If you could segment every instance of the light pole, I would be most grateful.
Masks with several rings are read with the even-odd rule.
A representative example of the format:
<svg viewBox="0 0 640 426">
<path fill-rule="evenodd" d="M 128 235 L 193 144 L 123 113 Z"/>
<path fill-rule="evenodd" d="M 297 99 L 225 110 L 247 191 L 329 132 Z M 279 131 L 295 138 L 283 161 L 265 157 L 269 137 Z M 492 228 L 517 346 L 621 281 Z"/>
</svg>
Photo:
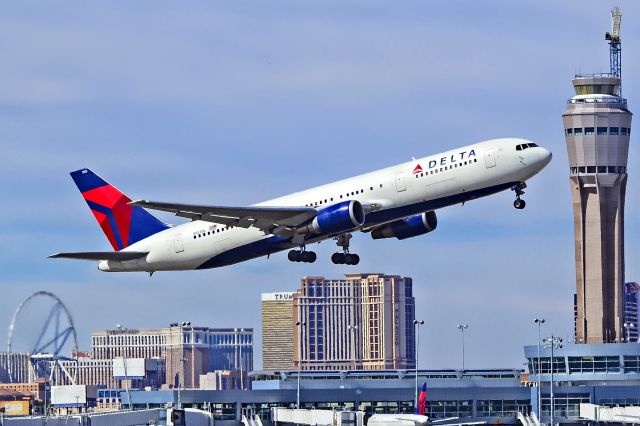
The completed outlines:
<svg viewBox="0 0 640 426">
<path fill-rule="evenodd" d="M 128 381 L 127 367 L 126 348 L 126 344 L 122 346 L 122 353 L 123 363 L 125 378 L 125 389 L 127 396 L 128 401 L 129 411 L 132 411 L 132 405 L 131 398 L 129 390 Z M 127 329 L 120 324 L 116 324 L 116 329 L 125 334 L 127 333 Z M 125 336 L 121 336 L 124 341 Z"/>
<path fill-rule="evenodd" d="M 465 350 L 464 333 L 468 326 L 467 324 L 458 324 L 457 327 L 461 332 L 462 338 L 462 371 L 464 374 L 465 366 Z"/>
<path fill-rule="evenodd" d="M 244 331 L 243 327 L 239 330 L 239 334 L 237 334 L 237 340 L 239 348 L 239 354 L 240 374 L 240 378 L 241 390 L 244 390 L 243 371 L 242 349 L 242 334 Z M 237 328 L 235 332 L 238 332 Z"/>
<path fill-rule="evenodd" d="M 537 389 L 538 399 L 537 403 L 538 407 L 538 419 L 540 422 L 541 408 L 541 387 L 540 364 L 540 359 L 541 337 L 541 325 L 545 323 L 545 318 L 537 318 L 533 321 L 538 325 L 538 341 L 537 366 L 536 371 L 538 378 L 538 391 Z"/>
<path fill-rule="evenodd" d="M 302 357 L 302 328 L 306 325 L 306 321 L 296 321 L 296 325 L 298 329 L 298 347 L 299 357 L 298 361 L 297 382 L 297 390 L 296 405 L 296 409 L 300 409 L 300 376 Z"/>
<path fill-rule="evenodd" d="M 635 326 L 636 325 L 632 322 L 624 322 L 623 326 L 624 326 L 626 338 L 626 341 L 628 342 L 632 341 L 630 339 L 630 328 L 634 328 Z"/>
<path fill-rule="evenodd" d="M 413 323 L 414 327 L 415 343 L 415 384 L 414 391 L 415 389 L 414 411 L 418 408 L 418 371 L 419 357 L 418 353 L 419 347 L 419 326 L 424 324 L 424 320 L 414 320 Z"/>
<path fill-rule="evenodd" d="M 554 375 L 554 349 L 562 348 L 562 339 L 551 335 L 551 337 L 543 339 L 543 341 L 545 344 L 545 348 L 551 348 L 550 369 L 551 376 L 550 381 L 550 402 L 551 406 L 550 415 L 550 426 L 554 426 L 554 400 L 553 387 L 554 383 L 553 379 Z"/>
<path fill-rule="evenodd" d="M 358 326 L 356 325 L 349 325 L 348 328 L 352 337 L 351 342 L 352 364 L 352 370 L 356 370 L 357 346 L 357 334 Z"/>
<path fill-rule="evenodd" d="M 181 389 L 183 381 L 184 375 L 184 363 L 188 360 L 182 356 L 179 360 L 181 364 L 181 374 L 179 374 L 178 392 L 177 399 L 178 399 L 177 404 L 179 409 L 183 408 L 182 407 L 181 402 Z"/>
</svg>

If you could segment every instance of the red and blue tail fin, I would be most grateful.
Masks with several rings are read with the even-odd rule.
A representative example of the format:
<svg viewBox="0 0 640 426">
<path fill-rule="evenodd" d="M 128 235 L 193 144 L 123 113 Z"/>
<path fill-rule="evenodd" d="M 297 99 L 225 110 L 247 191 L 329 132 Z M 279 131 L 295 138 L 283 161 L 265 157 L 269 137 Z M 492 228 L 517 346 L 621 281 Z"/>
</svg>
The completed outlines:
<svg viewBox="0 0 640 426">
<path fill-rule="evenodd" d="M 109 241 L 116 251 L 122 250 L 132 244 L 170 227 L 142 208 L 129 205 L 131 199 L 89 169 L 82 169 L 70 173 L 77 186 Z"/>
</svg>

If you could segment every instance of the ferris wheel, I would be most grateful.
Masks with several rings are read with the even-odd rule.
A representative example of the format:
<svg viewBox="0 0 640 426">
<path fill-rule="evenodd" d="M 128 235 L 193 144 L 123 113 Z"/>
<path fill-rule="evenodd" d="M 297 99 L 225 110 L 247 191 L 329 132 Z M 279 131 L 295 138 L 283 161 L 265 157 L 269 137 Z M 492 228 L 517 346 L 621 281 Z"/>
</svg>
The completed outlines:
<svg viewBox="0 0 640 426">
<path fill-rule="evenodd" d="M 77 336 L 72 317 L 69 311 L 60 298 L 52 293 L 45 291 L 38 291 L 26 298 L 17 308 L 13 316 L 9 327 L 7 340 L 8 364 L 8 374 L 11 383 L 22 381 L 34 381 L 39 378 L 43 378 L 51 384 L 76 384 L 78 369 L 78 349 Z M 28 367 L 18 360 L 18 354 L 23 354 L 28 360 Z M 29 372 L 24 371 L 27 367 Z"/>
</svg>

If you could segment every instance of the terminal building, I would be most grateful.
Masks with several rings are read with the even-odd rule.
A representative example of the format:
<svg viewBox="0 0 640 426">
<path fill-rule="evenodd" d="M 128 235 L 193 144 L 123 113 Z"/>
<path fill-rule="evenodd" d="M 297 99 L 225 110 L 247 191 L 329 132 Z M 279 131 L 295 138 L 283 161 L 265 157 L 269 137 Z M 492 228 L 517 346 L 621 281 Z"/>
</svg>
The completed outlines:
<svg viewBox="0 0 640 426">
<path fill-rule="evenodd" d="M 519 424 L 518 413 L 528 415 L 539 412 L 543 423 L 550 423 L 551 407 L 551 384 L 553 383 L 554 422 L 569 424 L 585 423 L 579 416 L 581 403 L 589 403 L 612 407 L 640 406 L 640 343 L 598 344 L 570 344 L 555 349 L 551 362 L 551 348 L 540 347 L 540 368 L 538 369 L 538 346 L 525 346 L 524 353 L 528 362 L 528 370 L 512 369 L 465 370 L 418 370 L 418 384 L 427 383 L 427 415 L 433 420 L 456 418 L 456 423 Z M 359 409 L 369 414 L 384 413 L 414 413 L 415 370 L 398 369 L 374 371 L 261 371 L 252 373 L 252 389 L 244 391 L 234 390 L 219 391 L 183 390 L 181 397 L 184 406 L 212 410 L 217 420 L 239 420 L 243 414 L 258 414 L 266 424 L 270 419 L 270 408 L 276 406 L 295 407 L 299 374 L 301 408 L 332 409 Z M 137 391 L 130 393 L 134 408 L 151 408 L 177 402 L 177 392 L 173 391 L 145 392 Z M 551 382 L 551 364 L 555 373 Z"/>
</svg>

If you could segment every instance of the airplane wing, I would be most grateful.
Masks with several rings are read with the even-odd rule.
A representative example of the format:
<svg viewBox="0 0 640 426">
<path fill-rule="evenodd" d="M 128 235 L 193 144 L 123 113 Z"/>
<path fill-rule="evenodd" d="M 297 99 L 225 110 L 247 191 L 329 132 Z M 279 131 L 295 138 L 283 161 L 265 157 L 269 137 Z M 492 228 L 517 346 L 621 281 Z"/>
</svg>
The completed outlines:
<svg viewBox="0 0 640 426">
<path fill-rule="evenodd" d="M 315 209 L 308 207 L 262 207 L 258 206 L 248 207 L 236 207 L 184 204 L 139 200 L 128 203 L 135 206 L 174 213 L 177 216 L 198 220 L 208 221 L 219 224 L 248 228 L 252 226 L 257 228 L 268 234 L 280 235 L 284 236 L 293 234 L 292 228 L 296 227 L 315 217 L 318 213 Z"/>
<path fill-rule="evenodd" d="M 86 260 L 101 261 L 101 260 L 124 261 L 137 259 L 145 256 L 149 253 L 147 252 L 119 251 L 121 252 L 78 252 L 58 253 L 48 256 L 48 258 L 62 258 Z"/>
</svg>

